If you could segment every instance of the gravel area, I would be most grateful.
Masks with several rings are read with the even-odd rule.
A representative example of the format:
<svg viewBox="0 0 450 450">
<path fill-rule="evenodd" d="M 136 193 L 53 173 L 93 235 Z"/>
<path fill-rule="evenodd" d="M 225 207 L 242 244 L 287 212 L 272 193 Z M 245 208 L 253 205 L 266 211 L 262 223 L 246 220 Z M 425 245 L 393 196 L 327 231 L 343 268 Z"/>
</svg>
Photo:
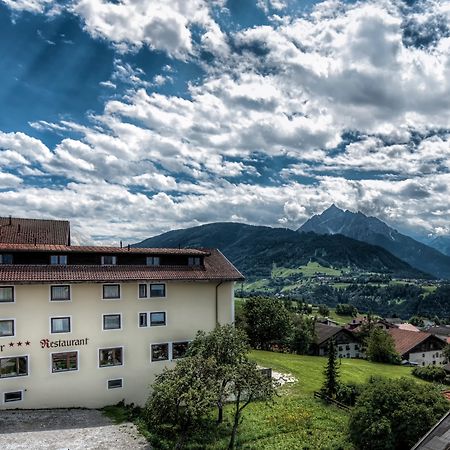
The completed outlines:
<svg viewBox="0 0 450 450">
<path fill-rule="evenodd" d="M 104 450 L 122 449 L 150 450 L 149 444 L 138 432 L 134 424 L 128 423 L 117 425 L 97 410 L 79 409 L 61 410 L 28 410 L 0 411 L 0 449 L 5 450 Z"/>
</svg>

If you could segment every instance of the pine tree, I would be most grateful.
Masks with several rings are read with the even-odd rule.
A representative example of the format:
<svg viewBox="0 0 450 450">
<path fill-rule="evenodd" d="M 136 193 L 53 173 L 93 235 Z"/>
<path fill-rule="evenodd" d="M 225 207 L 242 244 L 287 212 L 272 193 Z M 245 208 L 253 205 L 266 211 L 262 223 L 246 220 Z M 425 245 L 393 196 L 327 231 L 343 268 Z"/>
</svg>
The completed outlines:
<svg viewBox="0 0 450 450">
<path fill-rule="evenodd" d="M 334 339 L 330 339 L 328 347 L 328 359 L 326 367 L 324 372 L 325 378 L 324 384 L 322 388 L 322 392 L 328 397 L 335 398 L 338 389 L 339 383 L 339 376 L 337 354 L 337 348 Z"/>
</svg>

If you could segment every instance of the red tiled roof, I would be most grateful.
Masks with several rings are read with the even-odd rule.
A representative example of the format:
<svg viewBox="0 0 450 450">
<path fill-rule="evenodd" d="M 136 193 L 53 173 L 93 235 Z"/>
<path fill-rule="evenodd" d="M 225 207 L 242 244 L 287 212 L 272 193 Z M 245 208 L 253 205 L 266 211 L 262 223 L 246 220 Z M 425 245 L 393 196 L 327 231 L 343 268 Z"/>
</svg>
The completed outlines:
<svg viewBox="0 0 450 450">
<path fill-rule="evenodd" d="M 403 330 L 398 328 L 392 328 L 386 331 L 392 336 L 394 342 L 396 351 L 401 355 L 403 355 L 411 351 L 415 347 L 424 341 L 432 336 L 430 333 L 419 331 L 418 332 L 414 331 Z"/>
<path fill-rule="evenodd" d="M 32 219 L 18 218 L 0 217 L 0 242 L 12 244 L 45 244 L 70 245 L 70 225 L 69 221 Z"/>
<path fill-rule="evenodd" d="M 183 266 L 162 266 L 120 265 L 116 266 L 84 265 L 9 265 L 0 266 L 0 284 L 60 282 L 96 282 L 158 280 L 174 280 L 195 281 L 206 280 L 241 281 L 245 279 L 242 275 L 216 248 L 209 250 L 210 256 L 206 256 L 204 260 L 204 267 L 198 266 L 191 267 Z"/>
<path fill-rule="evenodd" d="M 97 246 L 80 246 L 52 245 L 40 244 L 36 245 L 32 244 L 21 244 L 1 243 L 0 241 L 0 251 L 21 252 L 47 252 L 70 253 L 88 253 L 111 254 L 127 253 L 134 254 L 163 255 L 182 255 L 203 256 L 208 255 L 208 251 L 200 249 L 156 248 L 115 247 Z"/>
</svg>

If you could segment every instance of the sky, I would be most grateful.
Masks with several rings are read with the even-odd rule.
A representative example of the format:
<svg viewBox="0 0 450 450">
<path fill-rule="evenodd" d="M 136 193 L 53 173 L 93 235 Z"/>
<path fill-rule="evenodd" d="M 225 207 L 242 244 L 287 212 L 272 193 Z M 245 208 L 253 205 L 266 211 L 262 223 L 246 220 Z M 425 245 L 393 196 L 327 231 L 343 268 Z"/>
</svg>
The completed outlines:
<svg viewBox="0 0 450 450">
<path fill-rule="evenodd" d="M 69 219 L 77 243 L 102 243 L 135 242 L 166 231 L 219 221 L 231 221 L 296 229 L 313 214 L 320 213 L 331 204 L 377 217 L 400 230 L 418 236 L 450 235 L 450 0 L 303 1 L 295 0 L 0 0 L 0 216 Z"/>
</svg>

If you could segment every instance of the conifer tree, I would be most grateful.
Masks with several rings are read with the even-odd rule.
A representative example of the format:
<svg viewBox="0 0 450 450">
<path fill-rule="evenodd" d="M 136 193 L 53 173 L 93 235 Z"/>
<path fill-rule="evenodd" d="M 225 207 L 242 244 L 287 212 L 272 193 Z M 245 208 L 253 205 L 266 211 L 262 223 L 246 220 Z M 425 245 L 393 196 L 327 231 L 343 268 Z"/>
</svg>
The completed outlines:
<svg viewBox="0 0 450 450">
<path fill-rule="evenodd" d="M 328 346 L 328 359 L 326 367 L 324 372 L 325 378 L 324 384 L 322 387 L 322 392 L 327 396 L 331 398 L 335 398 L 338 389 L 339 383 L 339 376 L 337 356 L 337 348 L 334 339 L 330 339 Z"/>
</svg>

